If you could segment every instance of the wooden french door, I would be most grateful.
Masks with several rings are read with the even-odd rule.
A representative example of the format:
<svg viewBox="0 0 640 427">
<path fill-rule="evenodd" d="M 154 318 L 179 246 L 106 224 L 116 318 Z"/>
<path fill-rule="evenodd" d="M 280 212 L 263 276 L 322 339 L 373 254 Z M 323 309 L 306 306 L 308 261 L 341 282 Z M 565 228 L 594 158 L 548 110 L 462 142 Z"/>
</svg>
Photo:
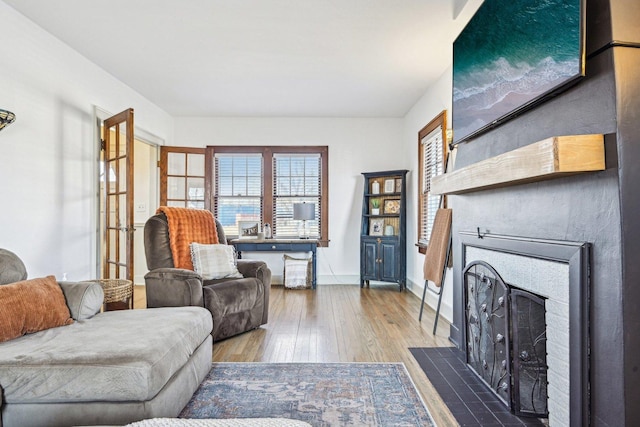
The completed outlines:
<svg viewBox="0 0 640 427">
<path fill-rule="evenodd" d="M 102 155 L 104 178 L 103 193 L 104 213 L 103 224 L 104 238 L 102 256 L 102 279 L 124 279 L 133 280 L 134 276 L 133 268 L 134 238 L 133 176 L 134 116 L 134 109 L 128 109 L 103 121 L 103 147 Z"/>
</svg>

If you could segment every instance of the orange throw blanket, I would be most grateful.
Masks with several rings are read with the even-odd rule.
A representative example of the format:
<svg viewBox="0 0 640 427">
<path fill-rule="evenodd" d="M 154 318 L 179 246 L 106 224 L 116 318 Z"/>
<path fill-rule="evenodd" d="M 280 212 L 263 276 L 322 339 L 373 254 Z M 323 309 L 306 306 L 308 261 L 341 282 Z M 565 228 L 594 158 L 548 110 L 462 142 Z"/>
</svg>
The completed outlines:
<svg viewBox="0 0 640 427">
<path fill-rule="evenodd" d="M 174 267 L 179 268 L 192 270 L 194 269 L 191 257 L 190 244 L 194 242 L 204 244 L 215 244 L 219 243 L 217 231 L 213 214 L 209 210 L 192 209 L 177 207 L 169 207 L 163 206 L 158 208 L 157 213 L 163 212 L 166 215 L 168 222 L 170 246 L 174 261 Z"/>
</svg>

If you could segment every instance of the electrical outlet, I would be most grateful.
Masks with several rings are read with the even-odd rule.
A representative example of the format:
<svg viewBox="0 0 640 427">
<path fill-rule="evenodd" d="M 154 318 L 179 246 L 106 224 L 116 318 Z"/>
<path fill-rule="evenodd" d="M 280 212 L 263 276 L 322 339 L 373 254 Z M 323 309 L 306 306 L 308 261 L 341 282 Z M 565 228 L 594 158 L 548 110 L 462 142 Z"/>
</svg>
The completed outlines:
<svg viewBox="0 0 640 427">
<path fill-rule="evenodd" d="M 139 212 L 145 212 L 147 208 L 145 203 L 137 203 L 136 206 L 136 211 Z"/>
</svg>

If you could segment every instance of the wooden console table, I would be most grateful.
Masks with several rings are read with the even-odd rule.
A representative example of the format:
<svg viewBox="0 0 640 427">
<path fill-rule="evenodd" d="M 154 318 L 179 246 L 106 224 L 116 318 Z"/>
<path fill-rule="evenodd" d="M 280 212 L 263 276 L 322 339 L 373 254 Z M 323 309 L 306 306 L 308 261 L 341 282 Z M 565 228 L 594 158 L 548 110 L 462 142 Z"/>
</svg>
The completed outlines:
<svg viewBox="0 0 640 427">
<path fill-rule="evenodd" d="M 234 239 L 229 242 L 235 247 L 238 254 L 240 260 L 243 251 L 248 252 L 312 252 L 312 288 L 316 290 L 317 279 L 316 256 L 316 252 L 318 244 L 318 240 L 310 239 L 267 239 L 263 240 L 247 239 Z"/>
</svg>

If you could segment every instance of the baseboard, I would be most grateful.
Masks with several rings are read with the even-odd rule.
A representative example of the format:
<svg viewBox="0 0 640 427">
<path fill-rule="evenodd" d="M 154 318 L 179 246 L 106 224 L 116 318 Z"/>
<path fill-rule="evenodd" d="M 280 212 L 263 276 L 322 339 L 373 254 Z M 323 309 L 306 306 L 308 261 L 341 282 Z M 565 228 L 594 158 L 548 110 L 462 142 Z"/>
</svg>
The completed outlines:
<svg viewBox="0 0 640 427">
<path fill-rule="evenodd" d="M 317 278 L 317 286 L 336 285 L 359 285 L 359 275 L 319 275 Z M 272 285 L 283 285 L 284 279 L 282 275 L 276 275 L 272 274 L 271 281 Z"/>
<path fill-rule="evenodd" d="M 360 275 L 319 275 L 317 281 L 318 279 L 318 285 L 360 285 Z"/>
<path fill-rule="evenodd" d="M 424 282 L 418 283 L 411 281 L 413 280 L 407 279 L 407 289 L 415 295 L 420 299 L 422 299 L 422 295 L 424 288 Z M 452 305 L 443 298 L 440 311 L 440 316 L 445 319 L 451 324 L 452 322 L 452 314 L 453 312 Z M 427 290 L 425 298 L 425 304 L 432 308 L 435 311 L 437 307 L 438 300 L 438 296 Z"/>
</svg>

